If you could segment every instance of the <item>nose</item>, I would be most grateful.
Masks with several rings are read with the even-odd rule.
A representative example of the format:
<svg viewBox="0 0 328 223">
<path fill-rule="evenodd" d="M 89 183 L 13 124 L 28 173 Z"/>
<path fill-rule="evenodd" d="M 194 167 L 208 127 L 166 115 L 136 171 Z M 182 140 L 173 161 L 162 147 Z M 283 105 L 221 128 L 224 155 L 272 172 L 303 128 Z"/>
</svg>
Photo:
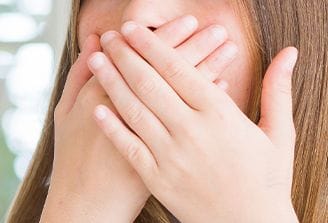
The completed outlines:
<svg viewBox="0 0 328 223">
<path fill-rule="evenodd" d="M 177 12 L 180 11 L 173 5 L 172 1 L 164 0 L 166 1 L 160 0 L 131 0 L 125 8 L 122 15 L 122 24 L 127 21 L 134 20 L 142 25 L 154 30 L 182 14 Z"/>
</svg>

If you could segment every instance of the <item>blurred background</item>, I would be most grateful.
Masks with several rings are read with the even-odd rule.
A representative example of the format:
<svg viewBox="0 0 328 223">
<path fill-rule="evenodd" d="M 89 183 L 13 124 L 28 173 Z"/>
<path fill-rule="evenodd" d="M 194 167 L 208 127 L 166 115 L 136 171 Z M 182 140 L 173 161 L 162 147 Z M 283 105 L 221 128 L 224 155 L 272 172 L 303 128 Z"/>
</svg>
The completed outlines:
<svg viewBox="0 0 328 223">
<path fill-rule="evenodd" d="M 54 80 L 54 76 L 65 37 L 68 18 L 70 1 L 68 0 L 0 0 L 0 223 L 4 222 L 5 214 L 16 191 L 19 184 L 23 177 L 39 138 L 47 107 L 49 98 Z"/>
</svg>

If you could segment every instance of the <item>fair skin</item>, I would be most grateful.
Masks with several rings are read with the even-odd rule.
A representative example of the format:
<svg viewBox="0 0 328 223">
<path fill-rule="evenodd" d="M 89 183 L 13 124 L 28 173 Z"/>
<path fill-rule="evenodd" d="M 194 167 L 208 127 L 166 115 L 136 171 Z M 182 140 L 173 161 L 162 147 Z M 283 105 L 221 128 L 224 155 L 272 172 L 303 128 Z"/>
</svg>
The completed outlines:
<svg viewBox="0 0 328 223">
<path fill-rule="evenodd" d="M 259 126 L 254 125 L 243 113 L 246 109 L 251 73 L 245 42 L 240 22 L 226 3 L 215 1 L 180 1 L 102 1 L 84 1 L 80 18 L 79 39 L 82 50 L 79 58 L 71 70 L 61 99 L 55 113 L 55 158 L 49 193 L 40 222 L 132 222 L 141 210 L 151 192 L 182 222 L 278 222 L 297 222 L 290 200 L 294 130 L 291 111 L 290 78 L 296 55 L 294 48 L 287 48 L 276 58 L 266 75 L 262 100 L 262 118 Z M 121 25 L 128 20 L 136 21 L 139 28 L 129 33 L 120 30 Z M 199 21 L 188 27 L 181 16 L 187 13 L 193 14 Z M 213 24 L 219 24 L 218 39 L 213 34 Z M 99 128 L 91 117 L 97 105 L 95 113 Z M 157 29 L 153 34 L 143 26 L 153 27 Z M 111 31 L 103 35 L 107 30 L 115 30 L 121 33 Z M 97 36 L 92 34 L 102 36 L 100 43 Z"/>
</svg>

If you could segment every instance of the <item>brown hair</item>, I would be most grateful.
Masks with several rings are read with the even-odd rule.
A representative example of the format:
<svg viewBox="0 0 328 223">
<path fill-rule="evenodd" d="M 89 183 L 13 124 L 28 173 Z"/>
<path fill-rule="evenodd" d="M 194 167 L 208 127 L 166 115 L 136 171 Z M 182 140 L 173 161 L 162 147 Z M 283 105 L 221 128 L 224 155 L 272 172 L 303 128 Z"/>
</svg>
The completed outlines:
<svg viewBox="0 0 328 223">
<path fill-rule="evenodd" d="M 299 49 L 299 58 L 293 78 L 294 121 L 297 133 L 294 168 L 294 175 L 292 191 L 292 200 L 300 222 L 328 222 L 328 144 L 328 102 L 328 53 L 328 14 L 328 1 L 316 0 L 233 0 L 236 12 L 243 20 L 245 31 L 248 36 L 250 53 L 254 69 L 254 76 L 247 115 L 255 124 L 259 121 L 261 82 L 265 71 L 272 59 L 282 48 L 292 45 Z M 48 183 L 52 168 L 54 147 L 54 130 L 53 115 L 55 107 L 59 100 L 70 68 L 76 59 L 79 51 L 77 41 L 78 16 L 80 5 L 80 0 L 74 0 L 72 4 L 72 12 L 65 46 L 63 52 L 49 108 L 42 135 L 30 166 L 9 213 L 8 218 L 8 223 L 26 222 L 30 223 L 39 221 L 48 190 Z M 151 197 L 135 222 L 156 222 L 169 223 L 170 215 L 165 209 L 155 198 Z"/>
</svg>

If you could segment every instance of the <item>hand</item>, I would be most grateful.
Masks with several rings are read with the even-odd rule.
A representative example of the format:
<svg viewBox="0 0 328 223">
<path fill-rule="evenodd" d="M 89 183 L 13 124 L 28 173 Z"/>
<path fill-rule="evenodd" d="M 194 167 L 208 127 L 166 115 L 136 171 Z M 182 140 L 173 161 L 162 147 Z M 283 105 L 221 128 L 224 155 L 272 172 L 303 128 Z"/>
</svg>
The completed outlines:
<svg viewBox="0 0 328 223">
<path fill-rule="evenodd" d="M 55 117 L 55 159 L 50 188 L 45 207 L 42 216 L 42 221 L 84 221 L 103 221 L 103 219 L 112 220 L 116 222 L 132 222 L 139 213 L 149 196 L 149 192 L 139 177 L 126 161 L 121 156 L 110 142 L 91 119 L 93 108 L 100 103 L 105 104 L 120 118 L 112 103 L 97 81 L 90 73 L 86 65 L 86 59 L 94 52 L 100 50 L 98 36 L 91 36 L 87 40 L 79 58 L 73 66 L 69 74 L 62 98 L 56 108 Z M 216 66 L 211 65 L 211 61 L 216 58 L 219 51 L 211 52 L 216 48 L 224 43 L 227 37 L 224 29 L 220 26 L 221 37 L 206 47 L 203 40 L 208 36 L 208 32 L 200 32 L 191 40 L 185 41 L 197 28 L 197 22 L 189 26 L 183 26 L 176 35 L 168 35 L 184 23 L 184 18 L 179 18 L 164 25 L 155 31 L 156 35 L 171 46 L 175 47 L 181 44 L 180 53 L 192 63 L 202 62 L 203 75 L 213 81 L 217 79 L 215 72 Z M 197 57 L 191 58 L 187 55 L 195 49 L 193 43 L 203 50 Z M 230 47 L 234 51 L 234 44 L 227 42 L 222 47 Z M 202 61 L 202 57 L 208 57 L 208 59 Z M 58 205 L 62 205 L 58 214 Z M 235 55 L 231 54 L 231 61 Z M 227 66 L 228 62 L 220 66 Z"/>
<path fill-rule="evenodd" d="M 147 29 L 133 22 L 127 22 L 121 30 L 130 47 L 117 32 L 109 32 L 102 37 L 102 46 L 113 61 L 108 60 L 102 53 L 93 54 L 90 59 L 89 66 L 111 98 L 123 119 L 136 133 L 131 132 L 106 106 L 98 105 L 95 111 L 96 120 L 107 136 L 137 171 L 152 194 L 158 199 L 182 222 L 298 222 L 292 207 L 290 197 L 293 163 L 293 152 L 295 140 L 295 132 L 292 115 L 291 76 L 297 57 L 296 48 L 286 48 L 274 59 L 265 76 L 262 96 L 261 119 L 258 127 L 246 117 L 226 93 L 202 76 L 199 71 L 182 58 L 177 51 L 169 47 Z M 132 91 L 123 83 L 122 74 Z"/>
<path fill-rule="evenodd" d="M 92 35 L 87 40 L 78 59 L 70 70 L 62 96 L 56 108 L 55 115 L 55 139 L 54 162 L 49 191 L 40 222 L 103 222 L 107 221 L 120 222 L 132 222 L 140 212 L 149 196 L 149 192 L 144 185 L 140 178 L 107 138 L 95 123 L 92 117 L 93 107 L 100 103 L 104 104 L 109 107 L 113 107 L 100 84 L 92 75 L 87 66 L 87 58 L 94 52 L 100 50 L 99 36 Z"/>
</svg>

